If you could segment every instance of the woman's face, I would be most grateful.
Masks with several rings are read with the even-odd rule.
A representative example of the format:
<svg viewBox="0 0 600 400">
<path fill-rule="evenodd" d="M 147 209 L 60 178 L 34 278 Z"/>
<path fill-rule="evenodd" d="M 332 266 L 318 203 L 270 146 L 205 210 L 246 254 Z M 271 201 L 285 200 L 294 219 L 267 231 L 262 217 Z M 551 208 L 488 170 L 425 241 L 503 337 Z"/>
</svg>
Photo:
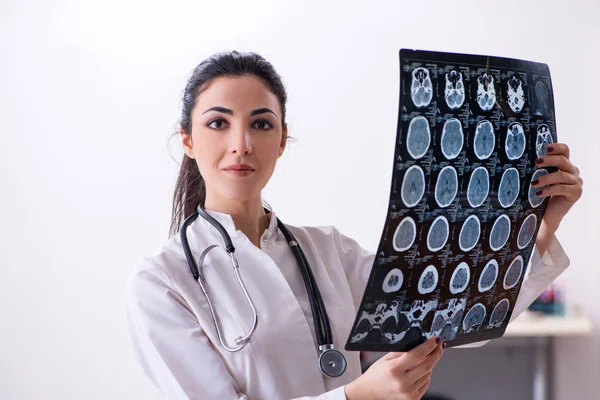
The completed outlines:
<svg viewBox="0 0 600 400">
<path fill-rule="evenodd" d="M 271 177 L 278 159 L 284 150 L 286 143 L 282 130 L 281 109 L 277 98 L 260 79 L 254 76 L 222 77 L 214 79 L 198 97 L 191 116 L 192 126 L 191 135 L 180 134 L 186 155 L 195 159 L 206 184 L 207 198 L 216 199 L 221 198 L 242 201 L 260 197 L 261 192 Z"/>
</svg>

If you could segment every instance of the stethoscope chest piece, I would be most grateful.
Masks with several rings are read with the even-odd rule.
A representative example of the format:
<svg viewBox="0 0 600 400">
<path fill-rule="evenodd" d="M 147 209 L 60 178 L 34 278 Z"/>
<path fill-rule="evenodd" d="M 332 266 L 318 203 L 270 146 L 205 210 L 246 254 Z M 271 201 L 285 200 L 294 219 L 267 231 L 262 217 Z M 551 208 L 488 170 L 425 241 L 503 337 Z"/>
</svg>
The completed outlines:
<svg viewBox="0 0 600 400">
<path fill-rule="evenodd" d="M 334 349 L 332 345 L 326 345 L 322 346 L 319 346 L 320 352 L 318 361 L 321 372 L 327 376 L 332 377 L 338 377 L 342 375 L 345 371 L 347 366 L 347 362 L 345 356 L 338 350 Z"/>
</svg>

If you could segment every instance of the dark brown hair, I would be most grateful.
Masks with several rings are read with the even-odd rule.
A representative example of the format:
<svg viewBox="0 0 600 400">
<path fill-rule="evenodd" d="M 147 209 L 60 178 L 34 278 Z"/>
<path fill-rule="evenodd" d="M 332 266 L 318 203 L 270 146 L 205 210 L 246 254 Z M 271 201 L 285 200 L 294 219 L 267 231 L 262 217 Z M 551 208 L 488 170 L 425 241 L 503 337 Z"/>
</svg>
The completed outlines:
<svg viewBox="0 0 600 400">
<path fill-rule="evenodd" d="M 190 135 L 192 128 L 191 116 L 198 97 L 214 78 L 229 76 L 239 76 L 252 75 L 261 79 L 278 99 L 282 113 L 282 128 L 284 133 L 288 127 L 285 121 L 287 96 L 286 91 L 281 78 L 270 63 L 261 56 L 255 53 L 244 53 L 233 51 L 216 54 L 201 62 L 194 70 L 188 81 L 183 95 L 180 125 L 184 134 Z M 206 193 L 205 182 L 201 175 L 195 160 L 184 154 L 176 184 L 173 198 L 170 237 L 178 233 L 181 223 L 194 212 L 199 204 L 204 204 Z"/>
</svg>

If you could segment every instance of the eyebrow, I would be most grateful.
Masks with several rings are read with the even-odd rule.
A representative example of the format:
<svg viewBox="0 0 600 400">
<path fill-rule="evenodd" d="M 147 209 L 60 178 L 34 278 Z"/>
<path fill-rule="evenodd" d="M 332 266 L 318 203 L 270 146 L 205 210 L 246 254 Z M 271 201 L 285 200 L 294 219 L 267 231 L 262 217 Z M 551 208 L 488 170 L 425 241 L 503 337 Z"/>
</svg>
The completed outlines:
<svg viewBox="0 0 600 400">
<path fill-rule="evenodd" d="M 229 115 L 233 115 L 234 113 L 232 110 L 227 108 L 218 106 L 214 106 L 206 110 L 203 114 L 204 114 L 210 111 L 215 111 Z M 250 116 L 254 116 L 266 113 L 271 113 L 277 117 L 277 114 L 271 110 L 267 108 L 260 108 L 254 110 L 250 112 Z"/>
</svg>

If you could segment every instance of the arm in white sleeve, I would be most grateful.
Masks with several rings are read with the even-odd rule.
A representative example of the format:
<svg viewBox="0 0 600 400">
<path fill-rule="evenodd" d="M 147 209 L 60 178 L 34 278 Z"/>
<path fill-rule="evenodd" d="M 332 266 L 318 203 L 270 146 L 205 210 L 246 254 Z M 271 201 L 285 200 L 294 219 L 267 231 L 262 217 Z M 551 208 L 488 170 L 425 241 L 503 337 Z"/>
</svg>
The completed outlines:
<svg viewBox="0 0 600 400">
<path fill-rule="evenodd" d="M 329 391 L 318 396 L 294 398 L 289 400 L 347 400 L 344 389 L 345 389 L 345 385 Z"/>
<path fill-rule="evenodd" d="M 529 268 L 525 273 L 520 291 L 511 316 L 510 321 L 514 320 L 534 302 L 544 290 L 548 288 L 553 281 L 564 272 L 571 262 L 554 234 L 546 251 L 542 257 L 535 246 L 533 250 Z M 490 341 L 486 340 L 456 347 L 456 348 L 479 347 Z"/>
<path fill-rule="evenodd" d="M 131 275 L 127 284 L 126 295 L 127 316 L 129 331 L 135 357 L 146 375 L 163 394 L 168 399 L 234 399 L 245 398 L 238 395 L 234 382 L 221 359 L 211 348 L 209 341 L 195 316 L 181 296 L 173 290 L 172 282 L 166 273 L 160 267 L 154 266 L 150 268 L 138 269 Z"/>
<path fill-rule="evenodd" d="M 510 321 L 514 320 L 534 302 L 541 294 L 545 290 L 550 286 L 552 282 L 562 274 L 570 264 L 571 262 L 554 234 L 543 257 L 539 253 L 536 247 L 534 247 L 531 259 L 530 267 L 525 273 L 524 280 L 515 305 Z"/>
<path fill-rule="evenodd" d="M 130 337 L 135 357 L 145 374 L 163 394 L 167 399 L 238 400 L 249 400 L 247 396 L 239 391 L 236 383 L 218 354 L 212 348 L 208 338 L 199 324 L 196 317 L 182 297 L 176 292 L 168 274 L 159 267 L 154 265 L 149 268 L 137 269 L 133 272 L 128 281 L 125 296 Z M 344 385 L 316 397 L 303 397 L 297 400 L 345 400 Z"/>
<path fill-rule="evenodd" d="M 355 240 L 344 235 L 334 228 L 333 232 L 335 244 L 351 290 L 356 311 L 359 308 L 375 258 L 375 254 L 364 249 Z"/>
</svg>

